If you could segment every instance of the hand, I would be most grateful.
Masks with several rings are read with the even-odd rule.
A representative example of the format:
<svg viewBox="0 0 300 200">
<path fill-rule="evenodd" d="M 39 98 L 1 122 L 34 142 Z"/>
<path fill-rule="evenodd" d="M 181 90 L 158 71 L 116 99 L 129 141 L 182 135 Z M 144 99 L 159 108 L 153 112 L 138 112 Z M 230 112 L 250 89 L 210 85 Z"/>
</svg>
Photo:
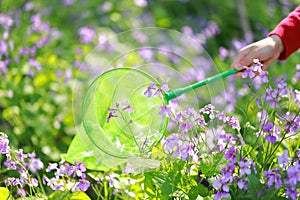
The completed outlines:
<svg viewBox="0 0 300 200">
<path fill-rule="evenodd" d="M 249 66 L 253 63 L 253 59 L 259 59 L 259 60 L 263 65 L 262 69 L 267 71 L 267 68 L 270 64 L 276 60 L 277 60 L 280 55 L 284 50 L 284 46 L 279 36 L 277 35 L 271 35 L 271 36 L 254 43 L 251 44 L 241 49 L 231 65 L 231 68 L 242 70 L 245 66 Z M 240 77 L 242 73 L 238 73 L 237 76 Z"/>
</svg>

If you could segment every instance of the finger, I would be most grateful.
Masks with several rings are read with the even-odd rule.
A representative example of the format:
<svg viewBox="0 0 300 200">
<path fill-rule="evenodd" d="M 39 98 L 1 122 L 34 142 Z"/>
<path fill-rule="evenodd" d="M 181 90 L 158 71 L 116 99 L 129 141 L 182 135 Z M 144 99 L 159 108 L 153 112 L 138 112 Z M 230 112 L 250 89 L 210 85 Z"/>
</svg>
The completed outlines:
<svg viewBox="0 0 300 200">
<path fill-rule="evenodd" d="M 251 59 L 249 58 L 249 54 L 251 54 L 251 51 L 252 47 L 250 46 L 248 46 L 244 48 L 240 50 L 240 51 L 237 56 L 232 63 L 231 68 L 238 69 L 236 70 L 241 70 L 245 67 L 243 66 L 248 66 L 252 64 L 253 59 Z"/>
<path fill-rule="evenodd" d="M 262 70 L 267 71 L 268 66 L 272 63 L 277 60 L 278 56 L 273 56 L 273 57 L 269 59 L 262 62 L 263 66 L 262 65 Z"/>
<path fill-rule="evenodd" d="M 243 72 L 238 72 L 240 73 L 236 73 L 235 76 L 235 77 L 242 78 L 242 76 Z"/>
</svg>

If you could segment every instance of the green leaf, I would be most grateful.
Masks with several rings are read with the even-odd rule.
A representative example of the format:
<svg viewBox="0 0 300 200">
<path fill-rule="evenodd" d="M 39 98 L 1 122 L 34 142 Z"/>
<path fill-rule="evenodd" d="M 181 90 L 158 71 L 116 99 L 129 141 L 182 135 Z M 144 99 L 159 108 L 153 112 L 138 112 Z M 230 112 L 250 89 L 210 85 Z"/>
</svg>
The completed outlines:
<svg viewBox="0 0 300 200">
<path fill-rule="evenodd" d="M 70 194 L 70 192 L 68 191 L 56 191 L 52 193 L 49 195 L 49 200 L 61 200 L 62 198 L 64 199 L 68 199 L 68 198 Z"/>
<path fill-rule="evenodd" d="M 70 191 L 57 191 L 53 192 L 49 197 L 49 200 L 63 200 L 61 199 L 66 200 L 91 200 L 89 196 L 85 193 L 80 191 L 78 192 L 71 193 Z"/>
<path fill-rule="evenodd" d="M 264 186 L 260 181 L 255 175 L 251 174 L 248 178 L 249 178 L 248 187 L 248 191 L 245 197 L 245 198 L 254 199 L 258 199 L 258 194 L 264 187 Z"/>
<path fill-rule="evenodd" d="M 0 200 L 3 200 L 12 199 L 12 197 L 10 197 L 10 193 L 8 189 L 5 187 L 0 187 Z"/>
<path fill-rule="evenodd" d="M 154 177 L 153 173 L 145 173 L 144 186 L 146 194 L 150 196 L 149 197 L 153 198 L 155 197 L 156 189 L 155 185 L 152 179 Z"/>
<path fill-rule="evenodd" d="M 107 171 L 116 163 L 121 164 L 125 162 L 124 160 L 119 160 L 108 155 L 103 152 L 96 146 L 91 142 L 90 142 L 88 136 L 85 140 L 85 144 L 83 144 L 82 139 L 79 135 L 78 133 L 74 138 L 72 142 L 69 147 L 67 154 L 65 154 L 61 155 L 62 159 L 63 159 L 71 163 L 74 163 L 75 161 L 84 162 L 87 168 L 92 170 Z M 80 133 L 80 131 L 84 131 L 82 125 L 79 130 Z M 89 150 L 87 150 L 87 145 L 89 146 Z M 84 135 L 84 133 L 81 134 Z"/>
<path fill-rule="evenodd" d="M 226 161 L 224 157 L 223 158 L 224 154 L 222 153 L 223 154 L 209 155 L 208 155 L 200 161 L 200 166 L 199 168 L 201 169 L 202 173 L 206 175 L 206 177 L 210 177 L 214 175 L 215 174 L 219 174 L 222 168 L 225 164 Z"/>
<path fill-rule="evenodd" d="M 151 193 L 148 195 L 154 197 L 154 194 L 158 194 L 159 193 L 161 198 L 164 199 L 168 199 L 173 192 L 175 191 L 174 184 L 171 180 L 170 174 L 164 171 L 158 171 L 154 173 L 145 173 L 145 182 L 144 180 L 145 191 L 148 193 L 146 194 Z"/>
<path fill-rule="evenodd" d="M 261 199 L 265 199 L 280 200 L 285 200 L 288 198 L 278 196 L 278 190 L 274 188 L 270 188 L 270 189 L 264 191 L 261 197 Z"/>
<path fill-rule="evenodd" d="M 70 200 L 90 200 L 90 197 L 85 193 L 80 191 L 80 192 L 71 193 L 73 194 L 70 196 Z"/>
<path fill-rule="evenodd" d="M 209 190 L 203 185 L 202 184 L 198 184 L 197 186 L 192 187 L 188 194 L 189 198 L 192 199 L 197 199 L 197 198 L 199 195 L 203 197 L 207 196 L 209 194 Z"/>
</svg>

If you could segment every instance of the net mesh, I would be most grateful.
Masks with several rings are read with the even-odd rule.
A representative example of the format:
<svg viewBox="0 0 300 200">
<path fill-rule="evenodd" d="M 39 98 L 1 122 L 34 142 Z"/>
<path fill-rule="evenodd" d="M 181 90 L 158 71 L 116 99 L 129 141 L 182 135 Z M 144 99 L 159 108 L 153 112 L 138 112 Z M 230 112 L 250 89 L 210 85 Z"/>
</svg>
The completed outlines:
<svg viewBox="0 0 300 200">
<path fill-rule="evenodd" d="M 159 116 L 160 106 L 165 103 L 163 99 L 157 96 L 149 98 L 144 93 L 151 83 L 159 83 L 155 79 L 146 73 L 134 68 L 117 68 L 108 71 L 99 76 L 90 86 L 87 91 L 83 103 L 83 122 L 84 130 L 83 134 L 92 142 L 94 147 L 108 155 L 118 158 L 127 158 L 132 155 L 140 155 L 148 153 L 155 144 L 160 141 L 167 127 L 168 121 L 166 117 Z"/>
</svg>

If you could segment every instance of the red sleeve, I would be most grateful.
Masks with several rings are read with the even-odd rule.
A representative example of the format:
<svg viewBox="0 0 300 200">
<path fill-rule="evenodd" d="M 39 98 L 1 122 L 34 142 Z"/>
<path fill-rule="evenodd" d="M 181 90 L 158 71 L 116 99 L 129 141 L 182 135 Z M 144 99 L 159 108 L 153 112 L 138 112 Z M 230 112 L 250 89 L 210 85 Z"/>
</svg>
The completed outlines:
<svg viewBox="0 0 300 200">
<path fill-rule="evenodd" d="M 273 31 L 269 33 L 269 36 L 276 34 L 280 37 L 285 47 L 285 51 L 280 55 L 279 60 L 285 60 L 291 54 L 296 51 L 300 48 L 300 6 L 298 6 L 294 11 L 289 14 L 286 18 L 281 21 Z"/>
</svg>

